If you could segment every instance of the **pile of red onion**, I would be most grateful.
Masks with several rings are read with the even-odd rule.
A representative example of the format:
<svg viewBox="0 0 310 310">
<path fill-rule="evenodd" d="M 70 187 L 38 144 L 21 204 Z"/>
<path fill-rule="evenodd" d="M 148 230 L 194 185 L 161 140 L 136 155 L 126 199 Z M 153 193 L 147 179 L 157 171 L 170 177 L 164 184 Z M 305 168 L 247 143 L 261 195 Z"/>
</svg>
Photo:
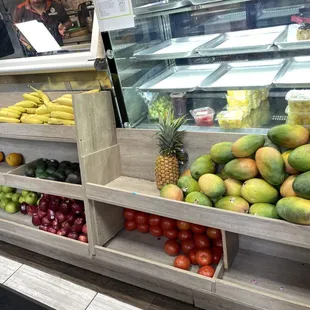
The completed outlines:
<svg viewBox="0 0 310 310">
<path fill-rule="evenodd" d="M 84 206 L 83 202 L 53 195 L 43 194 L 39 202 L 38 206 L 23 204 L 21 206 L 21 213 L 32 216 L 32 224 L 39 227 L 39 229 L 51 233 L 88 243 L 87 230 L 87 226 L 85 218 Z"/>
</svg>

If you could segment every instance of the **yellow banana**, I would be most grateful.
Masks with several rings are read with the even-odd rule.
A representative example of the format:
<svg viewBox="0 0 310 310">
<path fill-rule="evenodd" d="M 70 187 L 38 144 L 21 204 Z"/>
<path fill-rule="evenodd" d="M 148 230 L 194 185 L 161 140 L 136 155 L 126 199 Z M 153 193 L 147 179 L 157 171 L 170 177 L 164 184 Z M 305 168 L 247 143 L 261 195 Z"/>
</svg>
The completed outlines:
<svg viewBox="0 0 310 310">
<path fill-rule="evenodd" d="M 72 99 L 72 94 L 66 94 L 61 97 L 65 98 Z"/>
<path fill-rule="evenodd" d="M 36 114 L 45 114 L 49 113 L 49 109 L 48 106 L 44 105 L 40 106 L 40 107 L 36 109 Z"/>
<path fill-rule="evenodd" d="M 21 111 L 14 110 L 7 108 L 1 108 L 0 111 L 5 112 L 11 112 L 16 114 L 20 116 L 22 113 Z"/>
<path fill-rule="evenodd" d="M 51 125 L 75 125 L 75 121 L 71 120 L 66 120 L 54 118 L 50 118 L 48 121 L 48 124 Z"/>
<path fill-rule="evenodd" d="M 15 104 L 15 106 L 19 106 L 25 108 L 36 108 L 37 106 L 37 104 L 35 102 L 31 101 L 30 101 L 24 100 L 26 101 L 22 101 Z"/>
<path fill-rule="evenodd" d="M 28 94 L 39 98 L 40 98 L 40 97 L 37 91 L 33 92 Z"/>
<path fill-rule="evenodd" d="M 31 101 L 37 104 L 41 105 L 43 103 L 41 99 L 41 98 L 36 97 L 36 96 L 31 95 L 27 93 L 23 94 L 23 96 L 24 100 L 29 101 Z"/>
<path fill-rule="evenodd" d="M 82 94 L 96 93 L 100 92 L 102 90 L 100 89 L 92 89 L 94 90 L 85 91 L 87 92 L 82 92 Z"/>
<path fill-rule="evenodd" d="M 0 123 L 20 123 L 20 120 L 19 119 L 6 117 L 0 116 Z"/>
<path fill-rule="evenodd" d="M 73 107 L 56 104 L 54 104 L 49 106 L 49 111 L 51 112 L 55 111 L 71 113 L 72 114 L 74 113 L 73 108 Z"/>
<path fill-rule="evenodd" d="M 72 101 L 72 99 L 67 98 L 63 97 L 59 97 L 61 98 L 58 98 L 52 102 L 54 103 L 67 106 L 71 106 L 71 107 L 73 106 Z"/>
<path fill-rule="evenodd" d="M 29 114 L 36 114 L 36 110 L 38 109 L 35 108 L 26 108 L 26 113 Z"/>
<path fill-rule="evenodd" d="M 67 120 L 74 120 L 74 114 L 65 112 L 53 111 L 51 113 L 51 117 L 54 118 L 62 119 Z"/>
<path fill-rule="evenodd" d="M 21 123 L 30 124 L 43 124 L 43 121 L 38 119 L 34 117 L 32 117 L 22 116 L 21 119 Z"/>
<path fill-rule="evenodd" d="M 26 112 L 26 109 L 22 107 L 18 106 L 10 106 L 7 108 L 13 111 L 18 111 L 22 113 Z"/>
<path fill-rule="evenodd" d="M 30 88 L 36 91 L 39 97 L 43 102 L 45 104 L 49 103 L 50 102 L 50 98 L 48 97 L 46 93 L 40 90 L 35 89 L 34 87 L 30 86 Z"/>
<path fill-rule="evenodd" d="M 4 111 L 0 110 L 0 116 L 5 117 L 13 118 L 18 119 L 20 119 L 20 115 L 16 113 L 15 113 L 12 111 Z"/>
<path fill-rule="evenodd" d="M 49 118 L 50 118 L 50 114 L 40 115 L 34 114 L 36 115 L 29 115 L 29 117 L 34 118 L 40 120 L 44 122 L 48 122 Z"/>
</svg>

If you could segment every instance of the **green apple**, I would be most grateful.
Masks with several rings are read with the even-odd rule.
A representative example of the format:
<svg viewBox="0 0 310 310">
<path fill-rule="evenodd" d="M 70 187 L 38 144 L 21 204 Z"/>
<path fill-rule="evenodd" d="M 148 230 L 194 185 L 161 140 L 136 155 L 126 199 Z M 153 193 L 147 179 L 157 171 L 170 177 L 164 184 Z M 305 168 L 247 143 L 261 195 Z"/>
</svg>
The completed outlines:
<svg viewBox="0 0 310 310">
<path fill-rule="evenodd" d="M 17 193 L 14 193 L 11 198 L 13 202 L 19 202 L 19 198 L 21 197 L 21 194 Z"/>
<path fill-rule="evenodd" d="M 31 192 L 27 190 L 22 190 L 21 195 L 23 196 L 21 197 L 25 197 Z"/>
<path fill-rule="evenodd" d="M 15 202 L 12 201 L 8 203 L 5 206 L 5 210 L 6 212 L 11 214 L 15 213 L 19 211 L 19 204 Z"/>
<path fill-rule="evenodd" d="M 18 202 L 21 204 L 25 201 L 25 197 L 21 196 L 20 195 Z"/>
<path fill-rule="evenodd" d="M 6 193 L 4 197 L 10 199 L 12 199 L 13 193 L 9 192 L 11 193 Z"/>
<path fill-rule="evenodd" d="M 11 199 L 6 198 L 2 198 L 4 199 L 1 199 L 0 204 L 1 208 L 5 210 L 6 205 L 11 202 Z"/>
<path fill-rule="evenodd" d="M 15 190 L 15 188 L 7 186 L 2 186 L 2 191 L 5 193 L 13 193 Z"/>
<path fill-rule="evenodd" d="M 33 205 L 37 202 L 38 198 L 37 194 L 32 192 L 31 192 L 25 197 L 24 201 L 28 204 Z"/>
<path fill-rule="evenodd" d="M 7 193 L 1 192 L 0 193 L 0 201 L 3 197 L 4 199 L 4 197 L 6 194 Z"/>
</svg>

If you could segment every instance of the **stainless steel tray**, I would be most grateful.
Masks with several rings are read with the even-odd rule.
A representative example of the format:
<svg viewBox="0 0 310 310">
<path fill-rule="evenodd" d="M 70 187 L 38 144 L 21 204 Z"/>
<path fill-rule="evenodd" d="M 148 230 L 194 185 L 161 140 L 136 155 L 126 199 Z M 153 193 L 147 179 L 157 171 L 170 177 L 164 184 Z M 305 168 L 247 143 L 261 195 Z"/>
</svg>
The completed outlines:
<svg viewBox="0 0 310 310">
<path fill-rule="evenodd" d="M 238 11 L 240 12 L 235 12 L 224 14 L 219 14 L 211 18 L 202 25 L 206 26 L 215 25 L 224 23 L 228 23 L 242 21 L 246 19 L 246 12 L 244 11 Z"/>
<path fill-rule="evenodd" d="M 222 65 L 219 64 L 206 64 L 208 65 L 185 66 L 177 66 L 173 68 L 169 69 L 157 77 L 146 83 L 138 88 L 144 91 L 148 90 L 150 91 L 167 92 L 182 91 L 191 92 L 198 88 L 202 81 L 210 75 L 215 71 Z"/>
<path fill-rule="evenodd" d="M 265 28 L 259 29 L 242 31 L 226 33 L 218 37 L 214 40 L 199 47 L 196 51 L 202 56 L 209 56 L 220 55 L 235 54 L 246 53 L 263 52 L 273 50 L 274 43 L 278 38 L 285 30 L 288 26 L 279 26 L 275 27 Z"/>
<path fill-rule="evenodd" d="M 289 16 L 297 14 L 299 14 L 299 10 L 300 8 L 304 8 L 304 5 L 295 6 L 297 5 L 293 6 L 286 6 L 278 8 L 275 8 L 263 9 L 261 14 L 258 18 L 258 20 L 270 19 L 277 18 L 285 16 Z"/>
<path fill-rule="evenodd" d="M 177 38 L 166 41 L 141 51 L 134 54 L 134 56 L 140 59 L 154 60 L 157 59 L 167 59 L 171 58 L 172 59 L 179 58 L 188 57 L 196 53 L 197 48 L 202 45 L 215 39 L 221 35 L 217 34 L 209 34 L 211 35 L 206 35 L 189 37 Z"/>
<path fill-rule="evenodd" d="M 286 27 L 288 28 L 279 36 L 275 42 L 275 46 L 276 44 L 280 50 L 290 50 L 305 49 L 309 49 L 310 47 L 310 40 L 305 40 L 301 41 L 295 40 L 297 41 L 288 41 L 288 33 L 290 29 L 290 27 Z"/>
<path fill-rule="evenodd" d="M 201 5 L 209 3 L 219 2 L 223 0 L 190 0 L 190 3 L 193 5 Z"/>
<path fill-rule="evenodd" d="M 161 1 L 148 4 L 138 7 L 134 8 L 133 11 L 135 15 L 145 14 L 155 12 L 173 9 L 179 8 L 190 4 L 191 3 L 187 0 L 174 1 L 164 0 L 165 1 Z"/>
<path fill-rule="evenodd" d="M 310 74 L 309 76 L 310 68 L 310 56 L 304 57 L 295 57 L 290 59 L 288 63 L 281 71 L 278 77 L 274 82 L 276 87 L 292 88 L 299 87 L 310 87 Z"/>
<path fill-rule="evenodd" d="M 271 86 L 273 82 L 277 77 L 280 70 L 285 63 L 285 59 L 280 59 L 274 60 L 259 61 L 228 63 L 224 65 L 218 70 L 211 75 L 202 82 L 199 88 L 205 91 L 209 91 L 213 90 L 222 91 L 237 89 L 256 89 L 267 88 Z"/>
</svg>

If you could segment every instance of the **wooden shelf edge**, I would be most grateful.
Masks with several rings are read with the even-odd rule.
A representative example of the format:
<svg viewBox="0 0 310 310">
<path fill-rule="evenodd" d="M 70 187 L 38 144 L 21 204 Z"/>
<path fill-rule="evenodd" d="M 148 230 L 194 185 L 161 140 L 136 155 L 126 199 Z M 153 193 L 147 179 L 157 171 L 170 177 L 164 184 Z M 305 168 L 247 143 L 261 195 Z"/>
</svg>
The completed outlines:
<svg viewBox="0 0 310 310">
<path fill-rule="evenodd" d="M 28 140 L 58 142 L 72 143 L 76 143 L 76 130 L 75 126 L 45 125 L 19 124 L 0 123 L 0 138 Z"/>
<path fill-rule="evenodd" d="M 152 182 L 140 180 L 132 178 L 121 177 L 104 186 L 88 183 L 86 185 L 86 194 L 89 199 L 103 202 L 122 207 L 129 208 L 163 216 L 173 218 L 220 229 L 227 231 L 259 238 L 301 247 L 310 248 L 310 227 L 295 224 L 284 221 L 255 216 L 246 214 L 191 204 L 160 198 L 158 193 L 154 184 L 154 190 L 146 191 L 145 189 L 149 188 Z M 135 184 L 142 184 L 146 183 L 145 188 L 139 187 L 135 187 Z M 124 180 L 127 182 L 128 186 L 124 186 Z"/>
</svg>

